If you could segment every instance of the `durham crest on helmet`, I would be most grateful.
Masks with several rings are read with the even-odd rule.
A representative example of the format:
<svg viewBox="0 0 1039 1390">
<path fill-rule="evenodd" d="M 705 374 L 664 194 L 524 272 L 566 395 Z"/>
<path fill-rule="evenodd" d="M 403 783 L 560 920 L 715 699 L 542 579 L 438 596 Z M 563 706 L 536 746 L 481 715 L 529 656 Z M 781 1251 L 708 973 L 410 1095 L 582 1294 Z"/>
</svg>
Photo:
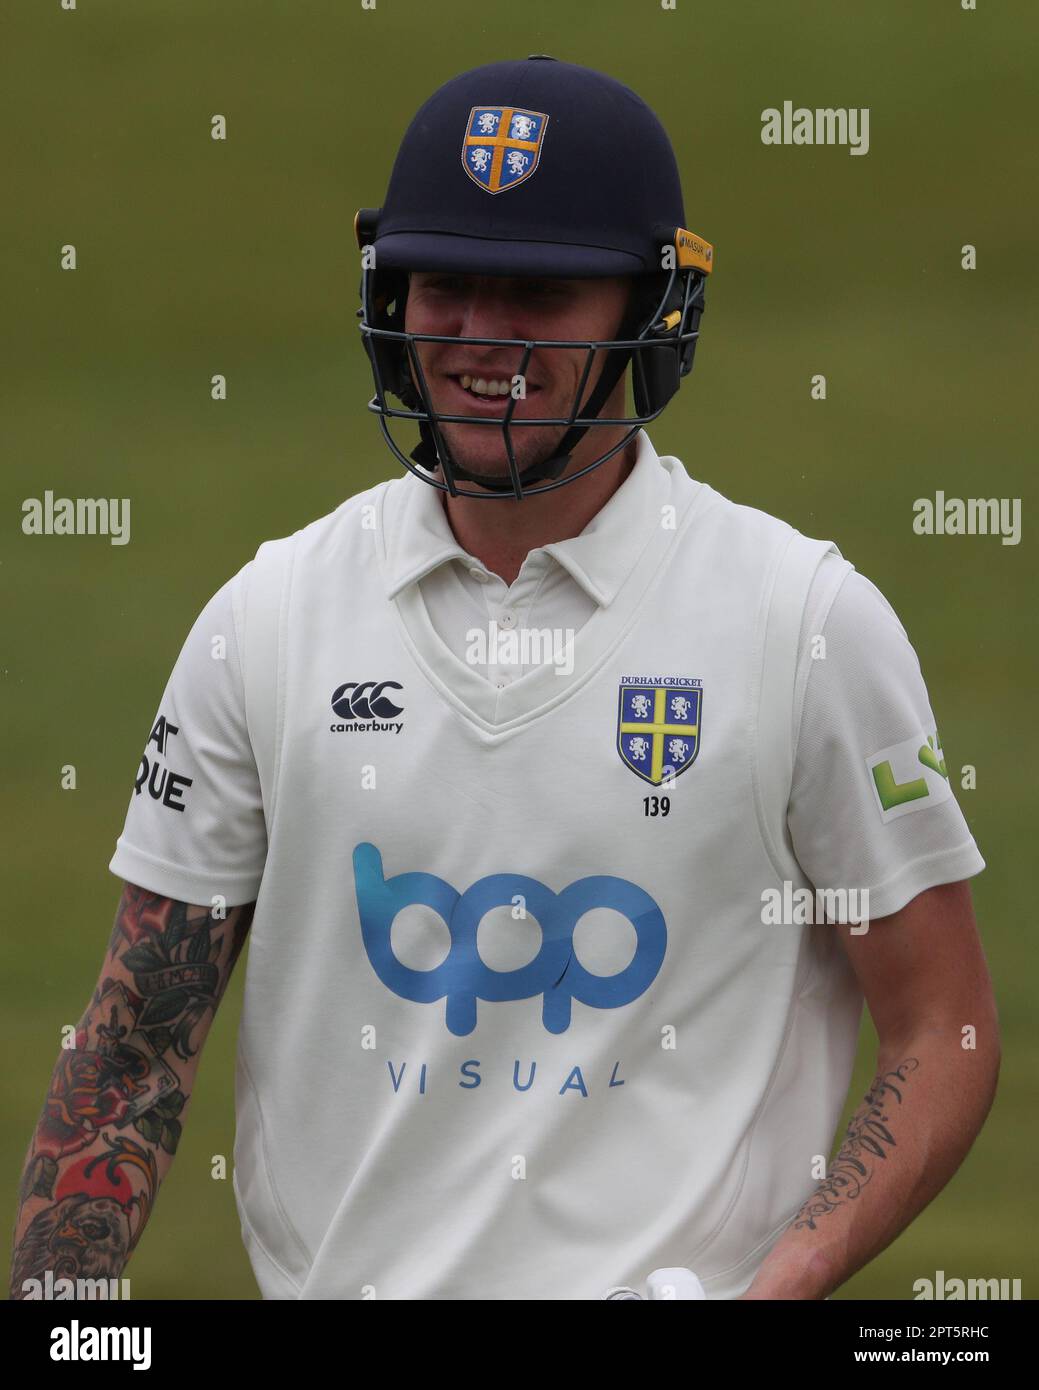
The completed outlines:
<svg viewBox="0 0 1039 1390">
<path fill-rule="evenodd" d="M 548 114 L 509 106 L 478 106 L 471 109 L 461 153 L 463 165 L 469 177 L 487 192 L 495 194 L 516 186 L 531 176 L 537 167 L 548 119 Z"/>
</svg>

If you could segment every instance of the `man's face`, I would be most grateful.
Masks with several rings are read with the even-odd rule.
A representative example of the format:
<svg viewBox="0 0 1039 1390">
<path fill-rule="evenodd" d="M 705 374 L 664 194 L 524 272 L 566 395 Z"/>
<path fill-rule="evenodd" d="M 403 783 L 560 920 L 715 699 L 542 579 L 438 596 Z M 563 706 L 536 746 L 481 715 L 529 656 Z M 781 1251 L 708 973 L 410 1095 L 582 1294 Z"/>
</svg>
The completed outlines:
<svg viewBox="0 0 1039 1390">
<path fill-rule="evenodd" d="M 478 338 L 605 340 L 616 337 L 626 308 L 631 282 L 626 277 L 588 280 L 537 279 L 475 276 L 444 272 L 411 272 L 404 324 L 407 332 Z M 502 420 L 512 397 L 513 382 L 523 359 L 524 348 L 423 342 L 415 345 L 435 411 Z M 512 420 L 569 416 L 588 355 L 584 348 L 540 348 L 533 350 L 525 372 L 525 396 L 516 399 Z M 474 424 L 445 423 L 440 426 L 453 459 L 470 473 L 497 478 L 508 475 L 508 460 L 501 428 Z M 510 432 L 519 471 L 552 452 L 566 432 L 565 426 L 520 426 Z M 609 353 L 599 350 L 588 375 L 581 405 L 590 397 Z M 590 431 L 580 443 L 591 446 L 589 461 L 606 448 L 605 429 Z M 601 412 L 605 417 L 623 415 L 623 377 L 610 402 Z"/>
</svg>

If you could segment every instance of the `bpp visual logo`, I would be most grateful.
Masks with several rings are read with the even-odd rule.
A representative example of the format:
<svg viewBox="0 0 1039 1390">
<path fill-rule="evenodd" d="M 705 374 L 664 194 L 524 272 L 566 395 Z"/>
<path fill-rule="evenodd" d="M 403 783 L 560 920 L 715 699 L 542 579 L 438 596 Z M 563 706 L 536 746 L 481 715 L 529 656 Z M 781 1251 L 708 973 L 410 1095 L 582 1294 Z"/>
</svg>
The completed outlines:
<svg viewBox="0 0 1039 1390">
<path fill-rule="evenodd" d="M 656 977 L 667 949 L 666 919 L 652 897 L 637 885 L 618 877 L 597 875 L 579 879 L 557 894 L 537 880 L 518 874 L 493 874 L 480 879 L 460 894 L 439 876 L 411 871 L 386 879 L 380 851 L 371 843 L 360 843 L 353 852 L 356 896 L 365 951 L 382 984 L 401 997 L 421 1004 L 447 999 L 446 1020 L 449 1031 L 457 1036 L 468 1036 L 477 1024 L 477 999 L 489 1002 L 514 1001 L 543 995 L 542 1024 L 552 1034 L 564 1033 L 570 1025 L 572 999 L 596 1008 L 618 1008 L 640 997 Z M 536 958 L 517 970 L 499 971 L 485 966 L 477 951 L 477 931 L 484 914 L 498 906 L 510 907 L 518 894 L 541 927 L 542 943 Z M 627 918 L 636 932 L 637 945 L 634 957 L 624 969 L 608 977 L 591 974 L 579 963 L 573 948 L 573 933 L 580 918 L 594 908 L 611 908 Z M 416 970 L 402 964 L 392 951 L 390 932 L 398 912 L 413 904 L 423 904 L 438 914 L 450 930 L 451 948 L 441 965 L 429 970 Z"/>
</svg>

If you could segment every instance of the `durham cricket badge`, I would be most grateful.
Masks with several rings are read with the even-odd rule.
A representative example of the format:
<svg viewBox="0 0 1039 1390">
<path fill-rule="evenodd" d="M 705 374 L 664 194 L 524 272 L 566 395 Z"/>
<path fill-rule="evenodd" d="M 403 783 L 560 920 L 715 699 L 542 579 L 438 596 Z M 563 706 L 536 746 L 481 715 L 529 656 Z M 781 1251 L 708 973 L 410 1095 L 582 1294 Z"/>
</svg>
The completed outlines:
<svg viewBox="0 0 1039 1390">
<path fill-rule="evenodd" d="M 702 682 L 698 679 L 679 677 L 624 677 L 620 683 L 618 717 L 618 750 L 623 763 L 640 777 L 656 786 L 681 774 L 694 762 L 699 751 L 702 704 Z"/>
<path fill-rule="evenodd" d="M 548 118 L 548 114 L 506 106 L 478 106 L 471 109 L 461 153 L 462 161 L 468 175 L 487 192 L 495 194 L 516 186 L 531 176 L 537 167 Z"/>
</svg>

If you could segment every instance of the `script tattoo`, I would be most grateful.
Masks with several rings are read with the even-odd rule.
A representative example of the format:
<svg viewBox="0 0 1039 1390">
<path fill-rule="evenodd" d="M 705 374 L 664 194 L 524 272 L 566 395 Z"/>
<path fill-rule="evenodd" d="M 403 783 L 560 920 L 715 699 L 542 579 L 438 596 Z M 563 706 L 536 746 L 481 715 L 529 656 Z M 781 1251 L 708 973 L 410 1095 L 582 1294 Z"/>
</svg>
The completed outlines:
<svg viewBox="0 0 1039 1390">
<path fill-rule="evenodd" d="M 890 1126 L 892 1112 L 902 1101 L 903 1089 L 909 1077 L 920 1065 L 916 1058 L 906 1058 L 893 1070 L 875 1077 L 860 1108 L 850 1121 L 844 1140 L 827 1176 L 800 1209 L 792 1224 L 794 1229 L 807 1228 L 814 1231 L 818 1219 L 857 1199 L 870 1181 L 875 1170 L 875 1160 L 884 1161 L 898 1145 Z"/>
<path fill-rule="evenodd" d="M 256 904 L 230 908 L 225 917 L 127 884 L 120 900 L 99 985 L 75 1032 L 75 1047 L 62 1050 L 53 1072 L 20 1185 L 18 1230 L 28 1202 L 37 1208 L 13 1254 L 11 1296 L 23 1297 L 23 1282 L 52 1271 L 54 1279 L 116 1277 L 140 1238 L 160 1182 L 158 1155 L 173 1156 L 181 1135 L 180 1115 L 188 1099 L 189 1063 L 196 1055 L 246 939 Z"/>
</svg>

